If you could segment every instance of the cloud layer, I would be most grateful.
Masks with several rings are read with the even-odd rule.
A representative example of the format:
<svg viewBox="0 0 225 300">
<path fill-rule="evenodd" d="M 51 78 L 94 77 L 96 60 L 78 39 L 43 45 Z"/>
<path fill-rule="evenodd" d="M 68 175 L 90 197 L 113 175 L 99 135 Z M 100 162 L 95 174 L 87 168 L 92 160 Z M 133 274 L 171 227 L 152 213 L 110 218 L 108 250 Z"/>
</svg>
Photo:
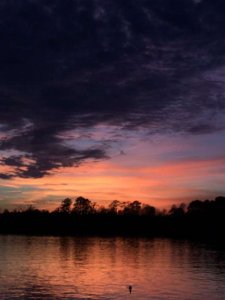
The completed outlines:
<svg viewBox="0 0 225 300">
<path fill-rule="evenodd" d="M 14 177 L 31 178 L 42 177 L 61 167 L 76 166 L 86 160 L 100 160 L 108 157 L 112 139 L 107 137 L 93 138 L 96 134 L 96 127 L 102 124 L 115 128 L 114 141 L 117 135 L 125 136 L 125 132 L 147 129 L 148 133 L 169 132 L 179 132 L 193 134 L 202 134 L 221 131 L 225 128 L 224 114 L 225 110 L 224 94 L 225 56 L 225 1 L 160 0 L 156 1 L 137 0 L 105 0 L 56 0 L 52 1 L 32 0 L 7 0 L 0 3 L 0 35 L 1 39 L 0 54 L 1 59 L 0 76 L 0 165 L 9 168 L 0 174 L 0 179 L 9 179 Z M 79 147 L 68 143 L 68 132 L 75 130 L 83 137 L 88 130 L 89 136 L 83 141 L 78 140 Z"/>
</svg>

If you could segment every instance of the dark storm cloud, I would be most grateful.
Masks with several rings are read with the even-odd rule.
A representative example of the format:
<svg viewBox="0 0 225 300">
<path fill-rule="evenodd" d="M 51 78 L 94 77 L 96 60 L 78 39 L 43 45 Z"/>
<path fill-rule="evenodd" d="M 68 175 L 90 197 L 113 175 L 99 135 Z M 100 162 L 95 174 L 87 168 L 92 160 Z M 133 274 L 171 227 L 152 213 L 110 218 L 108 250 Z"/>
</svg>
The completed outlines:
<svg viewBox="0 0 225 300">
<path fill-rule="evenodd" d="M 0 161 L 1 164 L 6 166 L 15 167 L 14 174 L 4 174 L 9 177 L 18 176 L 25 178 L 39 178 L 49 174 L 49 170 L 56 169 L 62 167 L 69 167 L 75 165 L 79 165 L 80 162 L 87 159 L 92 159 L 96 160 L 106 158 L 105 152 L 100 149 L 88 149 L 80 151 L 62 145 L 60 140 L 47 132 L 40 133 L 39 131 L 30 133 L 30 131 L 22 135 L 16 136 L 7 140 L 2 141 L 1 148 L 3 151 L 8 149 L 20 151 L 23 153 L 29 153 L 19 156 L 3 157 Z"/>
<path fill-rule="evenodd" d="M 45 175 L 55 168 L 77 165 L 85 159 L 101 159 L 107 156 L 104 146 L 90 147 L 81 151 L 65 145 L 58 134 L 77 127 L 82 133 L 82 128 L 91 128 L 101 123 L 113 124 L 132 129 L 143 126 L 159 130 L 170 129 L 199 134 L 219 130 L 224 126 L 223 122 L 218 126 L 211 117 L 225 110 L 223 86 L 218 82 L 207 79 L 206 72 L 215 72 L 220 65 L 225 65 L 225 5 L 223 0 L 210 1 L 174 0 L 121 0 L 56 0 L 52 1 L 40 0 L 1 0 L 0 5 L 0 105 L 0 131 L 7 133 L 0 145 L 0 150 L 6 153 L 9 149 L 23 153 L 16 157 L 3 156 L 1 163 L 14 168 L 14 174 L 0 174 L 1 178 L 14 176 L 38 178 Z M 31 159 L 30 163 L 24 165 L 23 158 Z M 15 132 L 10 135 L 10 130 Z"/>
</svg>

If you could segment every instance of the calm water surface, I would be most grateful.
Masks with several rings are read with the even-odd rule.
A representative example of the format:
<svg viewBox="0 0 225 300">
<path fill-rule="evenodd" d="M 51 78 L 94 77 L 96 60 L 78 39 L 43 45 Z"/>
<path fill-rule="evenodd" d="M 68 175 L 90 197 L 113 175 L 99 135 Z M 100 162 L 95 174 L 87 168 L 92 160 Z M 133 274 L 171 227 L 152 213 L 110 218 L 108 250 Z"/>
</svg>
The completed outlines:
<svg viewBox="0 0 225 300">
<path fill-rule="evenodd" d="M 133 299 L 137 300 L 146 299 L 189 299 L 209 300 L 220 299 L 225 299 L 225 254 L 223 250 L 204 244 L 197 244 L 192 242 L 163 239 L 154 239 L 104 238 L 41 237 L 0 236 L 0 299 L 126 299 Z M 132 295 L 127 291 L 130 283 L 133 287 Z"/>
</svg>

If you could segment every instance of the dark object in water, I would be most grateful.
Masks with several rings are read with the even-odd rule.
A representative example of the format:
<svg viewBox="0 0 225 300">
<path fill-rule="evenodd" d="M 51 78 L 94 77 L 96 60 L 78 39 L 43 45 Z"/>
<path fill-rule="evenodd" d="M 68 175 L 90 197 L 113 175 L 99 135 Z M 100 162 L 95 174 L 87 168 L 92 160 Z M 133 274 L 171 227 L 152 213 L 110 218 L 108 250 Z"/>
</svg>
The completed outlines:
<svg viewBox="0 0 225 300">
<path fill-rule="evenodd" d="M 130 284 L 128 288 L 131 295 L 132 290 L 132 286 Z"/>
</svg>

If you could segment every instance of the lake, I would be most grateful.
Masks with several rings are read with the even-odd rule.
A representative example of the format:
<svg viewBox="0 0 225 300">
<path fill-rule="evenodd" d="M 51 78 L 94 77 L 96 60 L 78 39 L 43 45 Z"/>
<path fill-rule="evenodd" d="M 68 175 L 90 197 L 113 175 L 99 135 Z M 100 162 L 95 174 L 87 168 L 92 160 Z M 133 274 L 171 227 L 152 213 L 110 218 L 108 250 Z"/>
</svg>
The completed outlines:
<svg viewBox="0 0 225 300">
<path fill-rule="evenodd" d="M 125 238 L 77 237 L 41 237 L 19 236 L 0 236 L 0 299 L 127 299 L 133 299 L 137 300 L 146 299 L 176 299 L 201 300 L 205 299 L 214 300 L 225 299 L 225 249 L 202 243 L 165 239 Z M 128 285 L 132 285 L 132 292 L 130 295 Z"/>
</svg>

